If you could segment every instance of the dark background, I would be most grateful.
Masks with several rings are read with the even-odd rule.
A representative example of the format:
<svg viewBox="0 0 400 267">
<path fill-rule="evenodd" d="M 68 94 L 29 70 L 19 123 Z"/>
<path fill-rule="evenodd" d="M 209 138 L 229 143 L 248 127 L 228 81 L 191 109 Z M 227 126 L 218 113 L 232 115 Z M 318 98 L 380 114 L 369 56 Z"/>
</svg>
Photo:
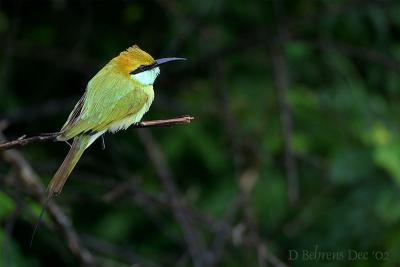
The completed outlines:
<svg viewBox="0 0 400 267">
<path fill-rule="evenodd" d="M 112 58 L 135 43 L 156 58 L 171 56 L 185 57 L 190 60 L 164 66 L 155 85 L 156 100 L 144 120 L 172 118 L 187 114 L 196 117 L 192 124 L 138 130 L 133 129 L 105 136 L 106 149 L 102 150 L 99 140 L 87 150 L 60 195 L 51 205 L 30 249 L 29 242 L 35 221 L 39 214 L 45 187 L 69 150 L 67 144 L 50 142 L 31 144 L 25 147 L 0 153 L 0 266 L 300 266 L 398 266 L 400 239 L 400 142 L 399 136 L 400 94 L 400 45 L 398 41 L 400 29 L 400 3 L 396 1 L 238 1 L 209 0 L 199 1 L 154 0 L 144 1 L 53 1 L 3 0 L 0 4 L 0 127 L 7 139 L 59 130 L 92 76 Z"/>
</svg>

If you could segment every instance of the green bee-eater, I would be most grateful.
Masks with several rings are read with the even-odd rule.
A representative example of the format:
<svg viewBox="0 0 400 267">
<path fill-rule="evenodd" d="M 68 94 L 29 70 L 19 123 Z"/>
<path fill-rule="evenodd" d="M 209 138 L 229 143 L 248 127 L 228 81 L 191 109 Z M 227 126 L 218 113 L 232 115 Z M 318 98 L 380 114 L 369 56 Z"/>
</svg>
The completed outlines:
<svg viewBox="0 0 400 267">
<path fill-rule="evenodd" d="M 144 114 L 149 110 L 154 98 L 153 84 L 160 72 L 159 66 L 170 61 L 181 60 L 185 58 L 166 58 L 154 60 L 149 54 L 134 45 L 114 58 L 97 73 L 89 82 L 85 92 L 74 108 L 61 130 L 57 140 L 62 141 L 73 139 L 70 151 L 50 182 L 48 188 L 49 199 L 59 193 L 62 189 L 65 182 L 85 150 L 99 137 L 107 131 L 114 132 L 127 128 L 131 125 L 140 121 Z"/>
</svg>

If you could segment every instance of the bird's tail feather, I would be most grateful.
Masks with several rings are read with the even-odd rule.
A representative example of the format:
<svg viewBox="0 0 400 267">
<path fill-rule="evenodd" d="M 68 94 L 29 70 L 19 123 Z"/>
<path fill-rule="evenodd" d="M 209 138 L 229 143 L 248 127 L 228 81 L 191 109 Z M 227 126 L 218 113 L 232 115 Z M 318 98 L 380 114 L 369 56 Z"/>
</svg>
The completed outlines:
<svg viewBox="0 0 400 267">
<path fill-rule="evenodd" d="M 48 192 L 49 198 L 61 192 L 62 189 L 66 181 L 88 145 L 90 141 L 90 135 L 81 135 L 75 137 L 72 145 L 69 152 L 61 165 L 51 180 L 48 186 Z"/>
<path fill-rule="evenodd" d="M 85 150 L 90 143 L 91 139 L 90 135 L 82 135 L 74 138 L 74 140 L 69 152 L 61 165 L 51 180 L 48 186 L 48 196 L 43 204 L 41 212 L 35 224 L 30 243 L 29 247 L 33 246 L 32 245 L 35 234 L 40 224 L 43 215 L 51 199 L 57 194 L 61 191 L 67 179 L 82 155 Z"/>
</svg>

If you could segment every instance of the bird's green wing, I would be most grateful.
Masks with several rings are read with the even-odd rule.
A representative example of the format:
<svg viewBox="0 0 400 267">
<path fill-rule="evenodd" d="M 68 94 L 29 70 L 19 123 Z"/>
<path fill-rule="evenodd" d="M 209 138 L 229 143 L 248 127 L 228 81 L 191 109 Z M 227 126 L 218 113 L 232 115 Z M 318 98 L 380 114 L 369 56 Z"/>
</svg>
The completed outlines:
<svg viewBox="0 0 400 267">
<path fill-rule="evenodd" d="M 102 70 L 89 82 L 82 104 L 78 103 L 61 131 L 62 133 L 62 139 L 67 140 L 76 136 L 82 133 L 93 133 L 102 131 L 107 129 L 112 123 L 117 122 L 140 111 L 148 100 L 148 95 L 131 81 L 129 78 Z M 78 116 L 76 114 L 80 108 L 80 112 Z"/>
<path fill-rule="evenodd" d="M 84 94 L 80 99 L 76 105 L 75 106 L 73 110 L 70 114 L 67 120 L 63 126 L 60 132 L 63 132 L 66 128 L 74 123 L 78 119 L 82 109 L 86 94 Z"/>
</svg>

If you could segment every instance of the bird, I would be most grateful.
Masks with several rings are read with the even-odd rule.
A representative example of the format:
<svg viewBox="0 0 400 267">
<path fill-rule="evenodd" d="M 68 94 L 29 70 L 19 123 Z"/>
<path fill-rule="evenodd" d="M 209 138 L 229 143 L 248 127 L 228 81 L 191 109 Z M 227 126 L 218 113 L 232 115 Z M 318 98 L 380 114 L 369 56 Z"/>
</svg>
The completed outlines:
<svg viewBox="0 0 400 267">
<path fill-rule="evenodd" d="M 115 133 L 120 130 L 126 129 L 133 124 L 140 122 L 143 116 L 149 109 L 154 99 L 154 94 L 153 85 L 160 72 L 160 66 L 169 62 L 187 59 L 176 57 L 163 58 L 154 60 L 151 55 L 141 49 L 137 45 L 133 45 L 109 61 L 88 83 L 85 91 L 83 95 L 77 103 L 56 138 L 57 141 L 64 141 L 73 140 L 68 153 L 64 160 L 50 181 L 47 190 L 49 199 L 60 193 L 65 183 L 84 152 L 95 140 L 107 132 Z"/>
<path fill-rule="evenodd" d="M 133 45 L 109 61 L 88 83 L 85 92 L 77 103 L 56 137 L 56 141 L 66 141 L 73 140 L 68 153 L 64 160 L 50 181 L 47 188 L 48 194 L 34 227 L 29 246 L 30 248 L 42 217 L 51 199 L 59 194 L 71 173 L 86 149 L 98 138 L 107 132 L 115 133 L 120 130 L 126 129 L 133 124 L 140 122 L 143 116 L 149 109 L 154 99 L 153 85 L 160 72 L 160 66 L 169 62 L 181 60 L 186 60 L 186 58 L 174 57 L 155 59 L 136 45 Z"/>
</svg>

